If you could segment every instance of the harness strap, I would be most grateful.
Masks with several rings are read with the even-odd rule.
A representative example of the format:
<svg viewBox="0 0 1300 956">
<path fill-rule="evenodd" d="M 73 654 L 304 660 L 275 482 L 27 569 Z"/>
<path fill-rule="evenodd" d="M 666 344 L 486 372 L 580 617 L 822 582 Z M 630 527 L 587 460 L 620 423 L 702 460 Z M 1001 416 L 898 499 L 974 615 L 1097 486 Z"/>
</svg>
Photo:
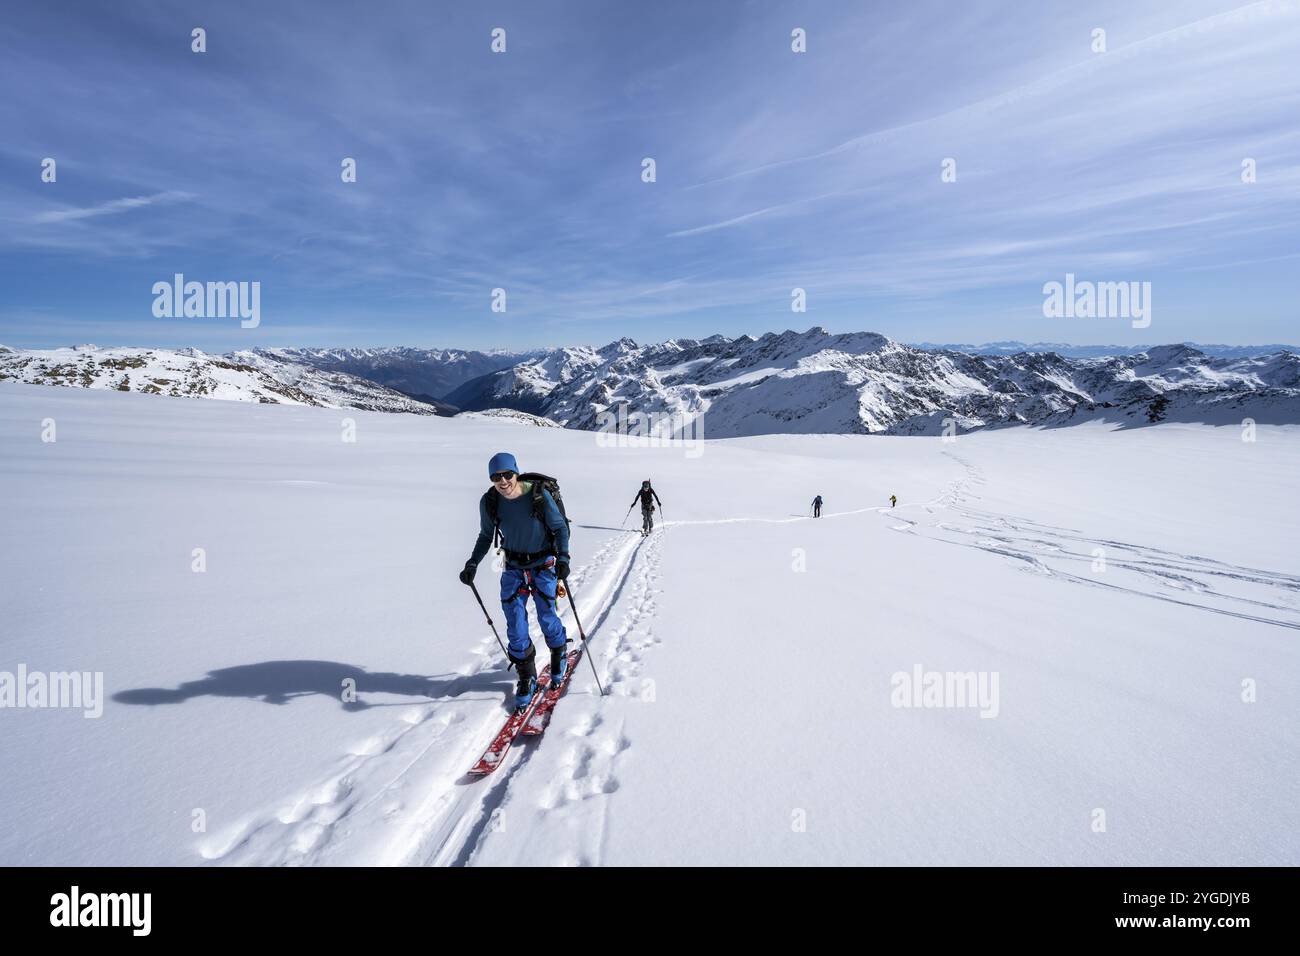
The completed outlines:
<svg viewBox="0 0 1300 956">
<path fill-rule="evenodd" d="M 523 578 L 521 585 L 509 599 L 501 601 L 505 604 L 511 604 L 516 598 L 523 597 L 526 602 L 530 595 L 539 594 L 550 604 L 553 609 L 557 607 L 556 602 L 559 595 L 559 588 L 563 586 L 557 580 L 557 593 L 549 596 L 539 585 L 532 571 L 539 570 L 548 570 L 553 568 L 555 564 L 555 555 L 550 555 L 547 561 L 538 569 L 517 569 L 522 572 Z"/>
<path fill-rule="evenodd" d="M 518 552 L 507 549 L 505 551 L 506 558 L 515 565 L 531 564 L 539 559 L 546 557 L 554 560 L 555 554 L 553 550 L 548 549 L 537 552 Z M 544 565 L 544 567 L 553 566 L 550 564 Z"/>
</svg>

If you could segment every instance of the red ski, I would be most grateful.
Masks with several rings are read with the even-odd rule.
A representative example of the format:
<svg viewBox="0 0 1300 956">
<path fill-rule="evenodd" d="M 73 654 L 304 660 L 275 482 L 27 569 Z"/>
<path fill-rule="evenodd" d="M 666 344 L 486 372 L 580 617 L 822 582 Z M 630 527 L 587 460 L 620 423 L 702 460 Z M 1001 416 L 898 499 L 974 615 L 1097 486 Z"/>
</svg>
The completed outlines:
<svg viewBox="0 0 1300 956">
<path fill-rule="evenodd" d="M 530 716 L 538 706 L 550 684 L 549 664 L 547 664 L 537 679 L 537 685 L 528 709 L 512 713 L 478 761 L 469 772 L 472 775 L 486 775 L 492 773 L 504 759 L 511 745 Z"/>
<path fill-rule="evenodd" d="M 551 688 L 533 708 L 531 714 L 525 721 L 522 732 L 524 736 L 535 736 L 543 734 L 551 720 L 551 715 L 558 700 L 564 693 L 582 657 L 582 646 L 568 653 L 568 666 L 558 686 Z"/>
</svg>

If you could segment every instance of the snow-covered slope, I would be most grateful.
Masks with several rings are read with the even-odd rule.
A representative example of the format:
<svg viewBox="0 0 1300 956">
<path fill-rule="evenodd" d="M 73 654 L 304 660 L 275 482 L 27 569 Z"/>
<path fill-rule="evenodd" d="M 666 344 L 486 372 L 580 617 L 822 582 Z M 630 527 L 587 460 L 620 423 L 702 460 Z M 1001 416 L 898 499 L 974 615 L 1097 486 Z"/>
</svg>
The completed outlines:
<svg viewBox="0 0 1300 956">
<path fill-rule="evenodd" d="M 337 414 L 322 408 L 188 401 L 0 383 L 0 581 L 0 670 L 102 672 L 107 703 L 99 720 L 68 710 L 0 709 L 0 864 L 763 864 L 1300 865 L 1300 572 L 1299 427 L 1261 425 L 1253 443 L 1235 428 L 1177 424 L 1127 430 L 1094 420 L 1070 429 L 992 429 L 955 439 L 780 435 L 704 443 L 704 450 L 600 447 L 589 434 L 476 416 L 420 417 L 357 412 L 357 442 L 339 442 Z M 513 682 L 479 608 L 456 578 L 476 534 L 487 457 L 500 449 L 562 480 L 573 527 L 573 592 L 607 696 L 600 698 L 585 660 L 544 738 L 515 748 L 494 776 L 474 781 L 465 774 L 501 721 Z M 897 680 L 922 672 L 998 676 L 996 708 L 898 706 Z M 653 476 L 667 519 L 648 540 L 618 528 L 643 477 Z M 487 597 L 496 579 L 484 562 L 478 585 Z M 826 497 L 824 518 L 807 517 L 815 494 Z M 57 422 L 57 441 L 41 441 L 43 420 Z"/>
<path fill-rule="evenodd" d="M 408 395 L 368 379 L 337 371 L 327 371 L 280 357 L 268 350 L 246 350 L 231 353 L 225 358 L 238 364 L 255 368 L 277 380 L 293 386 L 310 395 L 322 405 L 358 408 L 376 411 L 411 412 L 422 414 L 454 414 L 454 408 L 431 398 Z"/>
<path fill-rule="evenodd" d="M 913 349 L 872 333 L 832 334 L 815 327 L 805 332 L 770 333 L 758 338 L 678 340 L 643 347 L 625 338 L 600 349 L 561 349 L 463 385 L 447 399 L 463 409 L 505 405 L 541 414 L 574 428 L 597 428 L 605 414 L 623 403 L 635 411 L 687 420 L 700 416 L 706 436 L 721 437 L 779 433 L 938 433 L 949 419 L 962 431 L 988 426 L 1060 421 L 1063 413 L 1113 406 L 1142 407 L 1160 393 L 1176 396 L 1185 410 L 1222 396 L 1281 390 L 1269 399 L 1300 394 L 1300 356 L 1287 352 L 1238 358 L 1216 358 L 1184 345 L 1156 347 L 1137 355 L 1075 360 L 1052 352 L 999 356 Z"/>
<path fill-rule="evenodd" d="M 468 412 L 462 413 L 462 417 L 468 420 L 479 420 L 504 421 L 527 424 L 535 427 L 552 428 L 561 428 L 559 424 L 549 419 L 513 409 L 503 408 L 494 408 L 476 412 Z"/>
<path fill-rule="evenodd" d="M 216 357 L 195 349 L 178 350 L 81 346 L 73 348 L 44 350 L 0 350 L 0 379 L 26 383 L 270 404 L 308 405 L 434 415 L 440 409 L 359 377 L 324 371 L 251 351 Z"/>
</svg>

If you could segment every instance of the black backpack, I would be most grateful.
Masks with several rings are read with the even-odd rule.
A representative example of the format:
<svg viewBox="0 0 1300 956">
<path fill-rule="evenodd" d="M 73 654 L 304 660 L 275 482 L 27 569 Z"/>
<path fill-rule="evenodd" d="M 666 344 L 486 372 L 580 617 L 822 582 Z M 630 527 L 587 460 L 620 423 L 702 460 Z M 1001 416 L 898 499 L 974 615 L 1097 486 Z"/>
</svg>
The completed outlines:
<svg viewBox="0 0 1300 956">
<path fill-rule="evenodd" d="M 539 521 L 544 523 L 544 506 L 543 489 L 550 494 L 567 526 L 571 524 L 567 514 L 557 479 L 540 473 L 522 473 L 517 476 L 518 481 L 531 482 L 532 515 Z M 495 488 L 490 488 L 484 495 L 489 519 L 494 527 L 494 547 L 499 548 L 501 544 L 499 526 L 498 506 L 499 496 L 494 493 Z M 548 527 L 548 538 L 552 539 L 549 543 L 553 545 L 553 535 Z"/>
</svg>

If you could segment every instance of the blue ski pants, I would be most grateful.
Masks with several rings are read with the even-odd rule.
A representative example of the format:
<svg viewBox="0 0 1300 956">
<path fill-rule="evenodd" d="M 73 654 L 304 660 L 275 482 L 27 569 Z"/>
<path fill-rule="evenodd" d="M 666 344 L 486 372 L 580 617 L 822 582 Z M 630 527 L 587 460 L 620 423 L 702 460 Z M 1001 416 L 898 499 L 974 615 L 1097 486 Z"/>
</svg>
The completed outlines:
<svg viewBox="0 0 1300 956">
<path fill-rule="evenodd" d="M 558 614 L 557 599 L 557 580 L 553 565 L 550 561 L 551 566 L 525 570 L 508 568 L 501 574 L 501 601 L 505 618 L 510 656 L 519 659 L 526 657 L 532 645 L 527 616 L 527 601 L 531 593 L 538 620 L 548 648 L 561 648 L 565 646 L 567 637 L 564 626 Z"/>
</svg>

